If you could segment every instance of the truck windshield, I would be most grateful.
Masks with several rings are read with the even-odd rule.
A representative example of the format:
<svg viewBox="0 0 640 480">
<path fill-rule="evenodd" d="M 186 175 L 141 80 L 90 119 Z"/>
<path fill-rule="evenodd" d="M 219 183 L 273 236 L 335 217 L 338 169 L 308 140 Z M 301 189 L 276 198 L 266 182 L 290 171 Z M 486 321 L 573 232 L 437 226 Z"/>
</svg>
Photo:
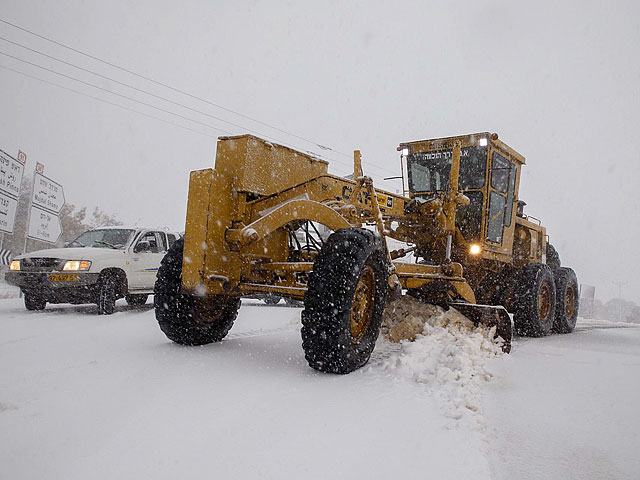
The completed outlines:
<svg viewBox="0 0 640 480">
<path fill-rule="evenodd" d="M 133 229 L 100 229 L 86 231 L 69 244 L 69 247 L 92 247 L 103 248 L 122 249 L 125 247 L 134 231 Z"/>
<path fill-rule="evenodd" d="M 411 192 L 432 192 L 443 191 L 448 188 L 452 157 L 452 149 L 427 152 L 411 153 L 407 159 L 409 186 Z M 487 147 L 472 146 L 462 148 L 459 184 L 461 190 L 484 188 L 485 178 L 487 156 Z"/>
</svg>

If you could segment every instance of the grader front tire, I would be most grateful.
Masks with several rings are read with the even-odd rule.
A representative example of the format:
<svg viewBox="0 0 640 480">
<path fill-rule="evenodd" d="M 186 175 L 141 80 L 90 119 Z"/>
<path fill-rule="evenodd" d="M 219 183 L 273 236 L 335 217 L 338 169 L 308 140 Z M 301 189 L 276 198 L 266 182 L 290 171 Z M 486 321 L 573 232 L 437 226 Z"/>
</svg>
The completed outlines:
<svg viewBox="0 0 640 480">
<path fill-rule="evenodd" d="M 322 372 L 344 374 L 354 371 L 367 363 L 375 346 L 381 325 L 387 289 L 388 274 L 384 247 L 379 236 L 368 230 L 360 228 L 349 228 L 336 231 L 329 237 L 315 260 L 313 271 L 309 279 L 302 315 L 302 337 L 305 356 L 311 367 Z"/>
<path fill-rule="evenodd" d="M 162 261 L 159 269 L 154 291 L 154 303 L 156 318 L 161 329 L 169 339 L 179 344 L 193 346 L 206 344 L 219 341 L 225 337 L 235 321 L 241 303 L 240 298 L 223 295 L 202 297 L 184 294 L 180 293 L 183 252 L 183 239 L 176 241 Z"/>
</svg>

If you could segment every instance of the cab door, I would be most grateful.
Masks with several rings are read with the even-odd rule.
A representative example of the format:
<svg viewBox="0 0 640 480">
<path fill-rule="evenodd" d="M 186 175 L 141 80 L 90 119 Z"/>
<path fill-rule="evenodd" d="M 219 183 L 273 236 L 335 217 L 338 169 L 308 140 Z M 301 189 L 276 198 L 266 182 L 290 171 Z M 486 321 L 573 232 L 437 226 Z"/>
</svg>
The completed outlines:
<svg viewBox="0 0 640 480">
<path fill-rule="evenodd" d="M 510 255 L 513 237 L 513 227 L 512 222 L 515 199 L 515 188 L 518 167 L 499 152 L 493 149 L 491 157 L 491 179 L 488 191 L 489 195 L 488 202 L 488 215 L 486 229 L 486 240 L 489 246 L 493 246 L 492 250 L 499 253 Z"/>
<path fill-rule="evenodd" d="M 140 235 L 132 247 L 131 276 L 129 280 L 129 286 L 131 290 L 152 290 L 155 284 L 156 276 L 160 263 L 166 253 L 167 247 L 166 239 L 164 232 L 156 231 L 146 231 Z"/>
</svg>

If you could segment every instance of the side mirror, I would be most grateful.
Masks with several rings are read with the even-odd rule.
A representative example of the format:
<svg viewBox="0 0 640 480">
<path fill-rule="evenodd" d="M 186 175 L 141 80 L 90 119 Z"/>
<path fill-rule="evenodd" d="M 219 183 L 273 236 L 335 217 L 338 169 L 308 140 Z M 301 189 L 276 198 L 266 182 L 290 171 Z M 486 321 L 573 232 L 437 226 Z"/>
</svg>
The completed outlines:
<svg viewBox="0 0 640 480">
<path fill-rule="evenodd" d="M 69 248 L 71 244 L 71 242 L 64 242 L 63 247 L 64 248 Z"/>
<path fill-rule="evenodd" d="M 151 247 L 150 242 L 146 241 L 139 241 L 134 248 L 134 253 L 136 253 L 147 252 L 151 250 Z"/>
</svg>

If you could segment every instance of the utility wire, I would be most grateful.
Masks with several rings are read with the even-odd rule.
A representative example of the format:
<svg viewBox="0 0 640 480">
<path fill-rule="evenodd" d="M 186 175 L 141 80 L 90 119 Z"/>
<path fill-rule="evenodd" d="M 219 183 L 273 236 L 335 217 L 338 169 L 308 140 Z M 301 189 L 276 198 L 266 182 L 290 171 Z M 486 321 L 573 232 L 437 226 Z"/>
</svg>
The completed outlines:
<svg viewBox="0 0 640 480">
<path fill-rule="evenodd" d="M 0 22 L 54 44 L 89 58 L 148 81 L 191 98 L 198 100 L 215 107 L 291 136 L 298 139 L 314 145 L 323 150 L 332 151 L 351 160 L 352 156 L 345 153 L 326 146 L 314 141 L 287 131 L 278 127 L 256 119 L 187 92 L 158 81 L 92 55 L 22 27 L 0 18 Z M 95 75 L 168 102 L 202 114 L 231 125 L 241 128 L 258 135 L 263 134 L 247 129 L 243 125 L 238 125 L 184 105 L 116 80 L 59 59 L 4 38 L 1 39 L 36 53 Z M 396 173 L 396 172 L 384 167 L 372 164 L 367 167 L 373 167 L 385 172 Z M 271 137 L 269 138 L 279 143 L 283 143 Z"/>
<path fill-rule="evenodd" d="M 0 51 L 0 54 L 61 76 L 126 99 L 180 118 L 185 120 L 194 122 L 211 129 L 224 133 L 228 135 L 232 135 L 232 133 L 218 127 L 186 117 L 170 111 L 112 91 L 55 71 L 28 61 L 13 56 Z M 180 125 L 118 104 L 69 88 L 5 66 L 0 65 L 0 67 L 14 72 L 58 87 L 114 106 L 167 123 L 174 126 L 192 131 L 208 137 L 215 138 L 215 137 L 185 126 Z"/>
<path fill-rule="evenodd" d="M 0 64 L 0 68 L 22 75 L 47 84 L 55 86 L 64 90 L 78 94 L 125 110 L 172 125 L 179 128 L 185 129 L 210 138 L 218 138 L 214 135 L 210 135 L 200 131 L 151 115 L 127 107 L 119 104 L 114 103 L 98 97 L 93 96 L 77 90 L 72 89 L 56 83 L 26 73 Z M 230 133 L 223 130 L 219 130 L 220 132 L 229 134 Z"/>
<path fill-rule="evenodd" d="M 135 72 L 69 46 L 40 34 L 19 26 L 8 21 L 0 18 L 0 22 L 69 50 L 107 65 L 158 85 L 194 99 L 201 101 L 215 107 L 234 114 L 262 125 L 273 129 L 314 145 L 324 150 L 333 151 L 350 159 L 350 155 L 344 153 L 318 143 L 275 126 L 243 114 L 184 91 Z"/>
<path fill-rule="evenodd" d="M 185 105 L 128 84 L 74 64 L 21 44 L 0 36 L 0 40 L 1 40 L 50 59 L 61 63 L 71 67 L 96 76 L 155 98 L 203 115 L 224 123 L 227 123 L 238 128 L 241 128 L 257 135 L 263 135 L 259 132 L 248 129 L 244 126 L 233 123 L 221 118 L 211 115 L 206 112 Z M 230 135 L 232 134 L 221 129 L 219 130 Z M 373 165 L 373 166 L 385 171 L 388 170 Z M 336 162 L 343 163 L 338 160 L 335 160 Z"/>
<path fill-rule="evenodd" d="M 50 59 L 64 64 L 85 72 L 99 77 L 134 90 L 158 99 L 164 101 L 222 122 L 227 123 L 235 127 L 244 129 L 249 132 L 262 135 L 258 132 L 248 129 L 244 126 L 236 124 L 194 108 L 152 93 L 117 80 L 111 77 L 106 76 L 74 64 L 39 51 L 2 37 L 0 37 L 0 40 L 7 42 Z"/>
<path fill-rule="evenodd" d="M 0 54 L 43 70 L 83 84 L 120 97 L 163 112 L 198 124 L 215 130 L 222 131 L 220 128 L 180 114 L 171 111 L 145 102 L 126 95 L 115 92 L 105 88 L 59 72 L 37 64 L 0 51 Z M 276 142 L 278 141 L 271 137 L 265 137 Z"/>
<path fill-rule="evenodd" d="M 229 134 L 232 134 L 221 129 L 218 127 L 174 112 L 145 102 L 123 94 L 118 93 L 91 83 L 56 71 L 40 65 L 0 51 L 0 54 L 13 59 L 60 76 L 97 89 L 105 92 L 154 109 L 185 120 L 190 121 L 209 128 Z M 253 132 L 275 142 L 289 147 L 294 148 L 272 137 L 260 134 L 259 132 Z M 313 152 L 307 152 L 321 159 L 321 156 Z M 348 167 L 344 162 L 334 159 L 334 161 Z"/>
</svg>

